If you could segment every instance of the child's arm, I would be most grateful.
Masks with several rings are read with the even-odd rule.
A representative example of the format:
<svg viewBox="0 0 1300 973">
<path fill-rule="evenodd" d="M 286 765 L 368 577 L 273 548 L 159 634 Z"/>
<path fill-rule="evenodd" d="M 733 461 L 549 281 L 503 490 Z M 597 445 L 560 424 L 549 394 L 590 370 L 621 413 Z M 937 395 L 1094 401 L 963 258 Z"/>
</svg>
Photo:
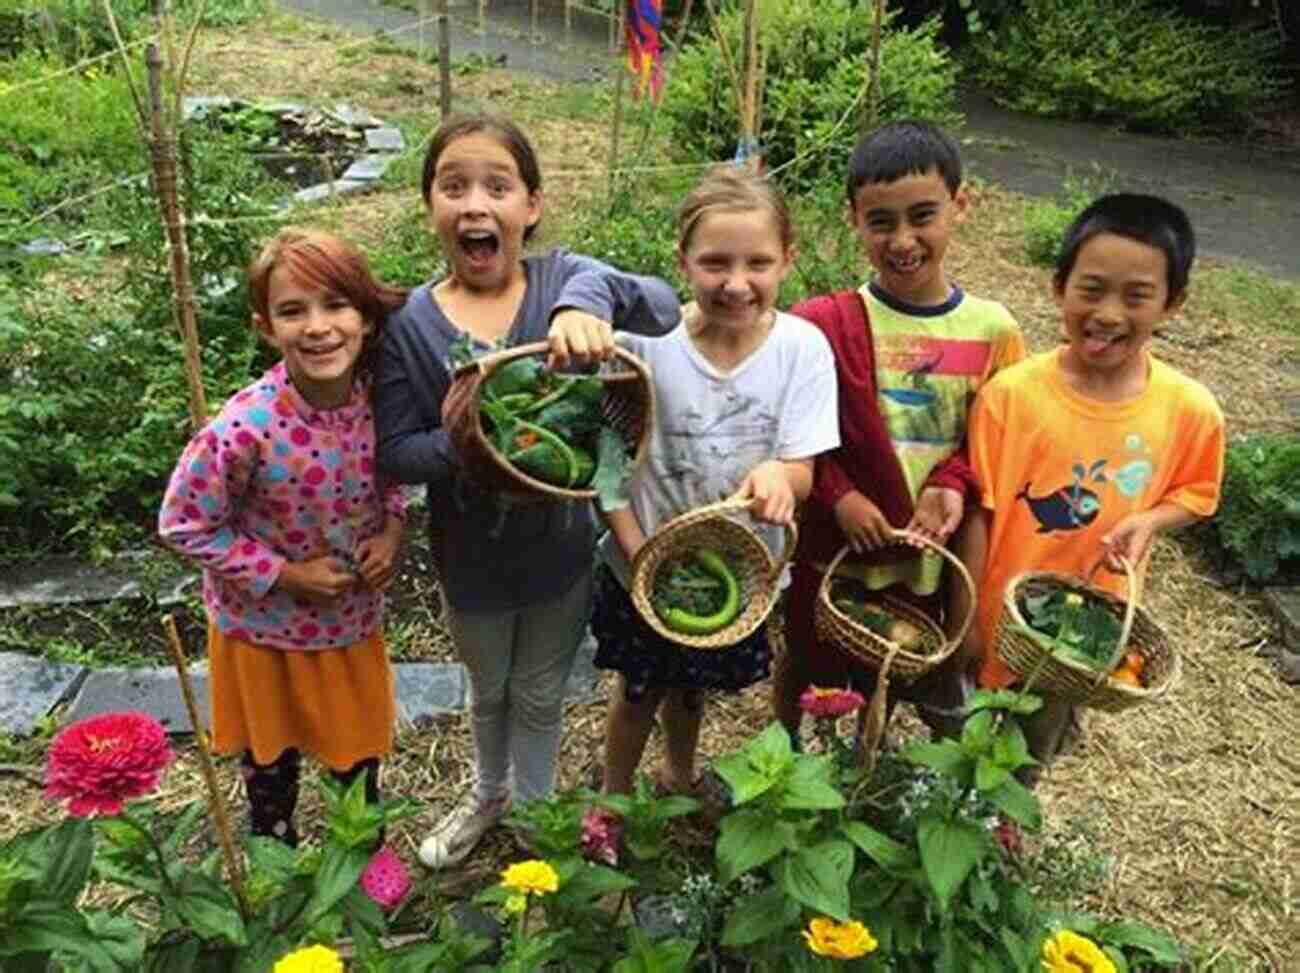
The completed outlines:
<svg viewBox="0 0 1300 973">
<path fill-rule="evenodd" d="M 1146 511 L 1130 514 L 1120 520 L 1101 540 L 1103 551 L 1102 562 L 1108 570 L 1121 574 L 1124 569 L 1119 559 L 1122 555 L 1135 570 L 1145 557 L 1156 533 L 1185 526 L 1201 520 L 1201 516 L 1174 502 L 1164 502 Z"/>
<path fill-rule="evenodd" d="M 624 507 L 616 510 L 600 511 L 612 535 L 630 564 L 646 540 L 644 531 L 630 507 Z"/>
<path fill-rule="evenodd" d="M 747 475 L 734 495 L 738 499 L 751 500 L 750 511 L 757 519 L 780 525 L 793 524 L 796 504 L 808 497 L 812 486 L 814 473 L 814 459 L 810 458 L 794 460 L 770 460 L 759 464 Z"/>
<path fill-rule="evenodd" d="M 373 401 L 376 441 L 376 460 L 383 474 L 399 483 L 444 485 L 452 479 L 459 464 L 449 433 L 440 421 L 446 412 L 450 379 L 441 363 L 435 361 L 435 349 L 428 347 L 428 367 L 422 375 L 412 374 L 409 368 L 414 366 L 414 357 L 403 354 L 401 344 L 390 335 L 381 343 L 381 361 L 374 384 Z M 426 412 L 431 400 L 438 415 L 433 418 Z"/>
<path fill-rule="evenodd" d="M 396 484 L 390 484 L 384 490 L 385 521 L 379 533 L 360 542 L 353 553 L 359 574 L 366 585 L 376 592 L 384 591 L 391 583 L 396 573 L 398 553 L 405 523 L 405 498 L 400 486 Z"/>
<path fill-rule="evenodd" d="M 291 563 L 252 532 L 236 530 L 236 509 L 248 486 L 257 460 L 256 447 L 241 444 L 237 437 L 224 446 L 215 431 L 208 427 L 188 444 L 170 480 L 159 516 L 159 536 L 164 543 L 178 552 L 196 559 L 204 569 L 246 589 L 253 598 L 265 598 L 275 587 L 317 602 L 331 601 L 355 584 L 356 578 L 338 558 L 323 557 L 304 562 Z"/>
<path fill-rule="evenodd" d="M 625 273 L 593 258 L 563 252 L 559 256 L 566 279 L 551 312 L 551 328 L 548 338 L 551 344 L 551 366 L 564 367 L 574 358 L 583 361 L 607 359 L 613 351 L 613 328 L 651 335 L 665 334 L 677 325 L 680 315 L 680 304 L 672 288 L 660 278 Z"/>
</svg>

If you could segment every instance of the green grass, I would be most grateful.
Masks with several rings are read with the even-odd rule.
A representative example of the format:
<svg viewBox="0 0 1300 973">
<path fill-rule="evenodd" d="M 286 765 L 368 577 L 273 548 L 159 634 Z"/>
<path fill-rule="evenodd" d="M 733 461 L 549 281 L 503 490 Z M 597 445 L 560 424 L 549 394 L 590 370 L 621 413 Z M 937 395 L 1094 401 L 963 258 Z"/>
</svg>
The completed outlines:
<svg viewBox="0 0 1300 973">
<path fill-rule="evenodd" d="M 1227 319 L 1250 322 L 1252 328 L 1263 331 L 1300 336 L 1300 284 L 1284 280 L 1238 265 L 1227 265 L 1194 270 L 1188 303 Z"/>
</svg>

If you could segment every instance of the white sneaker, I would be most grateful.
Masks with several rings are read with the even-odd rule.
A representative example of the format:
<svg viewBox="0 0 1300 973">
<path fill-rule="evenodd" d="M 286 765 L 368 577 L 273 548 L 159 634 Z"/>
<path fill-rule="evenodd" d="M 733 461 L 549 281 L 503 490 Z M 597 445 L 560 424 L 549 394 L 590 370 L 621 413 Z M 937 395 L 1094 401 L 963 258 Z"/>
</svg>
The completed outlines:
<svg viewBox="0 0 1300 973">
<path fill-rule="evenodd" d="M 458 863 L 467 857 L 484 835 L 499 822 L 509 809 L 509 799 L 504 797 L 488 802 L 481 802 L 471 793 L 457 805 L 438 825 L 432 834 L 422 842 L 418 855 L 423 864 L 432 869 L 441 869 Z"/>
</svg>

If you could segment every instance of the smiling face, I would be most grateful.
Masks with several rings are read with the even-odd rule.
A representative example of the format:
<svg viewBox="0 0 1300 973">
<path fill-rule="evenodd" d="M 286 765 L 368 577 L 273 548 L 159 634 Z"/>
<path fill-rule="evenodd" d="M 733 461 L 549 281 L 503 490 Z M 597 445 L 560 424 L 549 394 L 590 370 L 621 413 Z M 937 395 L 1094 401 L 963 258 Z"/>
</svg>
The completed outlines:
<svg viewBox="0 0 1300 973">
<path fill-rule="evenodd" d="M 923 174 L 909 174 L 893 181 L 864 183 L 855 191 L 850 220 L 877 274 L 876 282 L 887 293 L 904 302 L 919 306 L 936 306 L 947 300 L 950 288 L 942 266 L 953 229 L 964 219 L 968 201 L 962 188 L 952 193 L 936 167 Z"/>
<path fill-rule="evenodd" d="M 790 269 L 794 252 L 784 245 L 774 214 L 765 209 L 707 211 L 698 217 L 684 245 L 678 252 L 679 268 L 690 286 L 705 323 L 730 331 L 741 332 L 755 328 L 775 304 L 780 284 Z"/>
<path fill-rule="evenodd" d="M 506 288 L 518 270 L 526 231 L 540 220 L 542 203 L 541 191 L 529 191 L 514 157 L 492 133 L 478 131 L 460 136 L 449 143 L 438 157 L 427 201 L 431 220 L 456 280 L 471 290 L 498 291 Z"/>
<path fill-rule="evenodd" d="M 1053 292 L 1062 310 L 1070 363 L 1079 374 L 1096 379 L 1115 380 L 1145 372 L 1144 352 L 1157 325 L 1180 307 L 1183 295 L 1168 295 L 1166 256 L 1162 250 L 1118 234 L 1101 233 L 1082 244 L 1064 285 Z"/>
<path fill-rule="evenodd" d="M 350 397 L 356 365 L 372 327 L 346 297 L 336 292 L 298 282 L 287 267 L 280 265 L 272 271 L 269 280 L 267 316 L 256 315 L 255 322 L 260 332 L 281 353 L 293 384 L 308 402 L 320 408 L 332 408 L 346 404 Z"/>
</svg>

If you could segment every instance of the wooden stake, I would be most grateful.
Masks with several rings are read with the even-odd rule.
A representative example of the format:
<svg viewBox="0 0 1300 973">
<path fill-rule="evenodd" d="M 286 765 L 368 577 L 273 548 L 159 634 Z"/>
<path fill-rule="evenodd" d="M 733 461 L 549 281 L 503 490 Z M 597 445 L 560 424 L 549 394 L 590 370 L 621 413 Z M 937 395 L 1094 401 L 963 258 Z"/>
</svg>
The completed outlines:
<svg viewBox="0 0 1300 973">
<path fill-rule="evenodd" d="M 881 98 L 880 79 L 881 38 L 884 13 L 884 0 L 874 0 L 873 28 L 865 96 L 860 113 L 860 135 L 864 135 L 876 127 L 879 121 L 879 115 Z"/>
<path fill-rule="evenodd" d="M 760 68 L 758 42 L 758 0 L 746 0 L 743 25 L 743 88 L 741 93 L 740 136 L 740 150 L 746 154 L 745 163 L 752 168 L 761 168 L 761 162 L 757 155 L 748 156 L 757 147 L 757 125 L 759 92 L 758 79 Z"/>
<path fill-rule="evenodd" d="M 437 20 L 439 39 L 440 113 L 442 119 L 446 120 L 452 112 L 451 52 L 449 14 L 449 0 L 438 0 Z"/>
<path fill-rule="evenodd" d="M 235 848 L 228 811 L 217 781 L 206 733 L 200 721 L 183 649 L 173 615 L 167 614 L 162 620 L 167 636 L 167 642 L 177 674 L 183 697 L 195 735 L 201 771 L 209 794 L 209 802 L 227 871 L 227 875 L 243 915 L 247 918 L 249 914 L 248 905 L 244 894 L 242 862 Z"/>
<path fill-rule="evenodd" d="M 616 71 L 613 122 L 612 120 L 608 183 L 609 201 L 612 208 L 616 186 L 616 180 L 619 158 L 619 145 L 623 111 L 624 91 L 627 71 L 624 65 L 616 65 Z"/>
<path fill-rule="evenodd" d="M 162 100 L 162 62 L 156 43 L 146 47 L 150 115 L 149 120 L 149 149 L 160 213 L 168 241 L 173 291 L 173 318 L 183 340 L 185 372 L 189 388 L 190 414 L 194 432 L 207 422 L 207 410 L 201 371 L 199 338 L 187 240 L 178 199 L 176 148 L 175 134 L 165 120 Z"/>
</svg>

